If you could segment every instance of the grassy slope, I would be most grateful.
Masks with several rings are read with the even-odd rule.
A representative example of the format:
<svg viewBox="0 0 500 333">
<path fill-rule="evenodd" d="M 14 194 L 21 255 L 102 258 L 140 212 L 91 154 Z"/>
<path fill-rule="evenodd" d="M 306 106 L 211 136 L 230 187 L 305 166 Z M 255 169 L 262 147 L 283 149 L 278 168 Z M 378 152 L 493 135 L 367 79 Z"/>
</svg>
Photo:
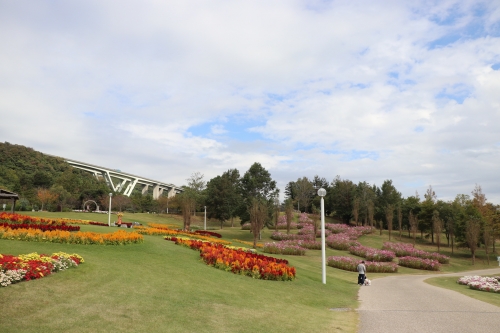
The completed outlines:
<svg viewBox="0 0 500 333">
<path fill-rule="evenodd" d="M 0 240 L 0 253 L 18 254 L 31 252 L 48 253 L 62 251 L 81 254 L 87 262 L 78 268 L 63 272 L 35 281 L 21 283 L 0 289 L 1 304 L 10 304 L 0 311 L 0 322 L 4 332 L 50 332 L 54 331 L 101 332 L 116 330 L 127 332 L 188 332 L 197 331 L 210 332 L 301 331 L 318 332 L 322 331 L 355 332 L 357 325 L 357 312 L 334 312 L 330 308 L 357 308 L 357 274 L 327 267 L 327 285 L 321 285 L 321 251 L 308 251 L 305 257 L 286 256 L 292 266 L 297 267 L 297 279 L 292 282 L 261 281 L 224 272 L 207 266 L 198 260 L 197 252 L 163 240 L 158 236 L 146 236 L 144 244 L 121 246 L 89 246 L 23 242 Z M 450 265 L 445 265 L 441 271 L 448 272 L 487 268 L 480 255 L 475 266 L 471 266 L 467 251 L 457 249 Z M 151 214 L 133 214 L 124 216 L 124 221 L 168 223 L 180 225 L 180 220 Z M 226 228 L 219 231 L 227 239 L 252 240 L 252 234 L 237 228 Z M 381 236 L 377 233 L 359 239 L 364 245 L 380 248 L 388 238 L 386 233 Z M 107 223 L 107 215 L 76 213 L 64 214 L 72 218 L 89 219 Z M 82 226 L 82 230 L 111 233 L 117 229 L 95 226 Z M 399 274 L 428 274 L 430 273 L 401 267 Z M 60 217 L 60 213 L 42 212 L 29 215 Z M 418 248 L 435 252 L 437 247 L 417 243 Z M 327 255 L 350 255 L 346 252 L 328 249 Z M 272 231 L 264 229 L 263 241 L 269 240 Z M 389 274 L 370 274 L 371 279 Z M 197 217 L 194 223 L 200 226 L 204 222 Z M 211 229 L 218 227 L 216 223 L 209 223 Z M 442 253 L 449 254 L 448 248 L 442 248 Z"/>
<path fill-rule="evenodd" d="M 320 251 L 311 251 L 307 257 L 290 258 L 290 264 L 297 268 L 297 279 L 292 282 L 261 281 L 220 271 L 202 263 L 197 252 L 163 240 L 158 236 L 146 236 L 144 244 L 121 246 L 88 246 L 0 240 L 0 253 L 18 254 L 31 252 L 48 253 L 62 251 L 81 254 L 87 262 L 78 268 L 52 275 L 39 280 L 21 283 L 0 289 L 0 296 L 3 305 L 0 314 L 2 332 L 48 332 L 61 331 L 94 332 L 118 331 L 127 332 L 266 332 L 306 331 L 315 332 L 333 331 L 355 332 L 357 323 L 356 312 L 333 312 L 330 308 L 355 308 L 357 304 L 357 288 L 354 274 L 328 268 L 327 285 L 321 285 Z M 250 240 L 250 233 L 235 229 L 221 231 L 229 237 Z M 83 226 L 82 230 L 109 232 L 117 230 L 94 226 Z M 159 217 L 137 214 L 134 220 L 145 222 L 150 219 L 158 221 Z M 92 220 L 99 220 L 98 215 L 94 215 Z"/>
</svg>

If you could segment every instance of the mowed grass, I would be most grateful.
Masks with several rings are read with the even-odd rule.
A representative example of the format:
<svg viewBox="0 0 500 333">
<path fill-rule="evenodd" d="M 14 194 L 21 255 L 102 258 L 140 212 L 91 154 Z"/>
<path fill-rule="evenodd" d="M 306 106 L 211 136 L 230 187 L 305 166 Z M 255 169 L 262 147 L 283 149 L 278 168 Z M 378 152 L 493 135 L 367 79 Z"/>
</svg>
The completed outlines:
<svg viewBox="0 0 500 333">
<path fill-rule="evenodd" d="M 0 289 L 2 304 L 0 319 L 2 332 L 178 332 L 288 332 L 293 331 L 326 332 L 355 332 L 357 328 L 357 315 L 356 311 L 342 312 L 332 311 L 333 308 L 357 308 L 357 295 L 356 274 L 328 268 L 326 286 L 321 283 L 321 260 L 319 251 L 308 251 L 308 256 L 287 258 L 297 269 L 297 279 L 291 282 L 264 281 L 236 275 L 207 266 L 200 260 L 198 252 L 164 240 L 159 236 L 145 236 L 145 243 L 120 246 L 77 245 L 0 240 L 0 253 L 15 255 L 34 252 L 49 254 L 60 251 L 81 254 L 86 261 L 81 266 L 34 281 L 23 282 Z M 132 219 L 142 223 L 151 222 L 175 223 L 179 220 L 144 214 L 136 214 Z M 243 240 L 251 240 L 251 234 L 238 228 L 221 230 L 225 239 L 237 238 Z M 96 226 L 82 226 L 82 230 L 112 232 L 118 229 Z M 107 216 L 94 214 L 91 219 L 98 221 L 102 218 L 107 221 Z M 73 218 L 90 218 L 66 213 Z"/>
<path fill-rule="evenodd" d="M 425 280 L 425 282 L 429 284 L 437 287 L 444 288 L 455 291 L 472 298 L 500 307 L 500 295 L 496 293 L 474 290 L 465 285 L 458 284 L 457 281 L 460 277 L 437 277 Z"/>
<path fill-rule="evenodd" d="M 306 251 L 306 256 L 273 256 L 287 259 L 297 270 L 297 278 L 291 282 L 262 281 L 236 275 L 207 266 L 199 258 L 199 253 L 165 240 L 160 236 L 145 236 L 145 243 L 122 246 L 73 245 L 0 240 L 0 253 L 16 255 L 33 252 L 49 254 L 60 251 L 82 254 L 86 262 L 78 268 L 55 274 L 36 281 L 24 282 L 0 289 L 0 298 L 3 304 L 0 318 L 1 332 L 52 332 L 56 331 L 93 332 L 119 331 L 124 332 L 301 332 L 356 332 L 358 323 L 357 306 L 357 274 L 327 267 L 327 285 L 321 284 L 321 251 Z M 450 265 L 443 265 L 442 272 L 454 272 L 496 267 L 496 262 L 487 265 L 480 251 L 475 266 L 471 265 L 470 254 L 466 249 L 455 250 Z M 251 242 L 254 236 L 247 230 L 241 230 L 237 221 L 233 229 L 226 225 L 221 231 L 217 222 L 208 221 L 207 227 L 222 234 L 224 239 L 237 243 L 235 239 Z M 151 214 L 125 214 L 124 222 L 157 223 L 182 226 L 180 217 Z M 83 219 L 107 223 L 109 217 L 104 214 L 29 212 L 29 215 Z M 363 245 L 379 248 L 388 240 L 388 234 L 376 232 L 358 239 Z M 119 229 L 96 226 L 83 225 L 80 230 L 108 233 Z M 432 274 L 432 272 L 399 267 L 399 274 Z M 418 240 L 416 247 L 433 253 L 437 247 Z M 354 256 L 345 251 L 327 250 L 327 257 L 333 255 Z M 261 242 L 269 241 L 273 230 L 263 229 Z M 203 216 L 195 216 L 192 226 L 203 228 Z M 440 253 L 451 255 L 451 249 L 443 246 Z M 370 273 L 370 279 L 391 275 Z M 411 242 L 407 237 L 402 237 L 402 242 Z M 393 232 L 392 241 L 399 241 Z M 334 311 L 347 308 L 351 311 Z M 487 293 L 469 290 L 472 293 Z M 111 221 L 117 220 L 113 215 Z"/>
</svg>

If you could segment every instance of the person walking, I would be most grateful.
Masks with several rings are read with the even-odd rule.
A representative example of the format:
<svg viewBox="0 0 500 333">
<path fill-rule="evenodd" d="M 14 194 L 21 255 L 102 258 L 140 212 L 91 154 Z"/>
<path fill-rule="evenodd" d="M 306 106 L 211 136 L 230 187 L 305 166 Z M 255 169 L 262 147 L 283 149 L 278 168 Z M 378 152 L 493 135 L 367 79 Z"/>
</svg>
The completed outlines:
<svg viewBox="0 0 500 333">
<path fill-rule="evenodd" d="M 358 263 L 357 269 L 358 273 L 358 285 L 361 285 L 361 287 L 364 283 L 366 271 L 365 261 L 361 261 L 359 265 Z"/>
</svg>

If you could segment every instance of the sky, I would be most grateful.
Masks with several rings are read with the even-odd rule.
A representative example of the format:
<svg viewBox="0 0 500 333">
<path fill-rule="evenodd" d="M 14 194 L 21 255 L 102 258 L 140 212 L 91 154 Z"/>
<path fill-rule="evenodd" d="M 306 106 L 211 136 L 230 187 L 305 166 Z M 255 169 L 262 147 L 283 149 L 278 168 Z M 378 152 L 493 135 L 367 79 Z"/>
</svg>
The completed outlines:
<svg viewBox="0 0 500 333">
<path fill-rule="evenodd" d="M 242 175 L 257 161 L 277 180 L 283 198 L 284 185 L 299 178 L 319 176 L 331 181 L 337 176 L 357 182 L 364 181 L 379 186 L 389 178 L 405 198 L 418 192 L 422 196 L 430 185 L 440 200 L 452 200 L 458 194 L 469 194 L 478 183 L 490 202 L 500 204 L 500 0 L 378 1 L 264 0 L 100 1 L 16 1 L 0 0 L 0 142 L 24 145 L 41 152 L 98 165 L 181 186 L 195 172 L 203 173 L 205 181 L 236 167 Z"/>
</svg>

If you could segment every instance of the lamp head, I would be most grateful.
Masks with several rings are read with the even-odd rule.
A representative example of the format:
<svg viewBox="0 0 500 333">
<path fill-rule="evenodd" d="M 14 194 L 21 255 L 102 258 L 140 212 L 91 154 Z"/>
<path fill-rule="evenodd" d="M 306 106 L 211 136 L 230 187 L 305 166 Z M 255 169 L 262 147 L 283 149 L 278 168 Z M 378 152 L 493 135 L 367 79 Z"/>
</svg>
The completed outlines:
<svg viewBox="0 0 500 333">
<path fill-rule="evenodd" d="M 317 193 L 320 197 L 324 197 L 326 194 L 326 190 L 322 188 L 320 188 Z"/>
</svg>

